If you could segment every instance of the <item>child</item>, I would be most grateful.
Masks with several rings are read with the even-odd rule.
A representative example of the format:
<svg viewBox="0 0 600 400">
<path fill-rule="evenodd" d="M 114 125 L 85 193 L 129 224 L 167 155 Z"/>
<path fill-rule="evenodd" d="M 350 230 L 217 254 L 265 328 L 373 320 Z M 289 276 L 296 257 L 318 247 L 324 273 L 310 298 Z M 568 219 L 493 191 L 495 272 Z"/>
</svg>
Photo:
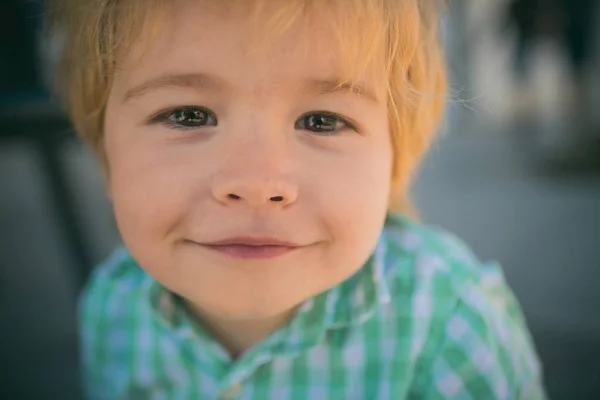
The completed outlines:
<svg viewBox="0 0 600 400">
<path fill-rule="evenodd" d="M 53 5 L 57 23 L 68 36 L 59 82 L 77 131 L 88 141 L 102 163 L 123 246 L 96 270 L 83 295 L 81 307 L 82 346 L 85 387 L 90 399 L 544 399 L 539 364 L 521 312 L 497 265 L 479 263 L 456 238 L 412 220 L 406 193 L 410 177 L 430 141 L 443 110 L 445 78 L 437 27 L 439 9 L 433 0 L 169 0 L 62 0 Z"/>
</svg>

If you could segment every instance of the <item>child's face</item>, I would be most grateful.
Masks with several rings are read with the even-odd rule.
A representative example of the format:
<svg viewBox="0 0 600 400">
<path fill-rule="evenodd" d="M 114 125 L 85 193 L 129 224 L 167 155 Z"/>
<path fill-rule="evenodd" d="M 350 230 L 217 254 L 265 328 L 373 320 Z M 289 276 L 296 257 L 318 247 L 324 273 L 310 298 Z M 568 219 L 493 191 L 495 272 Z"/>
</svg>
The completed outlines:
<svg viewBox="0 0 600 400">
<path fill-rule="evenodd" d="M 292 28 L 264 54 L 247 52 L 255 42 L 243 12 L 233 15 L 209 9 L 207 1 L 188 2 L 169 18 L 139 63 L 125 62 L 112 87 L 105 118 L 105 146 L 110 171 L 109 186 L 119 228 L 125 243 L 142 267 L 163 285 L 187 299 L 200 310 L 220 318 L 255 319 L 280 315 L 307 299 L 343 281 L 359 269 L 368 258 L 382 229 L 388 203 L 392 158 L 384 82 L 369 78 L 359 82 L 366 89 L 362 94 L 343 90 L 327 92 L 327 82 L 338 78 L 339 62 L 335 33 L 314 18 L 308 29 Z M 299 247 L 253 247 L 245 245 L 267 244 L 275 239 Z M 221 247 L 208 245 L 223 240 L 241 244 Z M 133 54 L 147 44 L 139 42 Z"/>
</svg>

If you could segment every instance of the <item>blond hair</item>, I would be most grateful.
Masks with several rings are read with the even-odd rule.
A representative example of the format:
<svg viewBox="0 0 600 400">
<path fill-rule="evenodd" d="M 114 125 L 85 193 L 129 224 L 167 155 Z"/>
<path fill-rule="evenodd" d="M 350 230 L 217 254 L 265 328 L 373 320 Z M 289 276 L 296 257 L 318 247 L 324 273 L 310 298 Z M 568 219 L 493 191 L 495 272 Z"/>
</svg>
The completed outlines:
<svg viewBox="0 0 600 400">
<path fill-rule="evenodd" d="M 412 214 L 408 193 L 410 181 L 422 157 L 428 148 L 443 114 L 446 92 L 446 75 L 439 30 L 440 0 L 218 0 L 230 9 L 238 3 L 254 6 L 254 15 L 259 16 L 266 3 L 270 6 L 267 22 L 259 26 L 269 34 L 261 37 L 276 37 L 292 25 L 295 20 L 316 10 L 328 12 L 339 33 L 341 49 L 346 61 L 344 74 L 349 77 L 364 71 L 375 58 L 381 57 L 387 80 L 389 124 L 394 153 L 390 201 L 390 209 Z M 62 30 L 66 39 L 64 50 L 57 69 L 56 90 L 65 102 L 67 110 L 77 132 L 91 147 L 104 169 L 108 168 L 103 147 L 103 118 L 113 78 L 119 67 L 119 55 L 125 54 L 146 27 L 160 21 L 160 14 L 173 0 L 50 0 L 49 20 L 50 31 Z"/>
</svg>

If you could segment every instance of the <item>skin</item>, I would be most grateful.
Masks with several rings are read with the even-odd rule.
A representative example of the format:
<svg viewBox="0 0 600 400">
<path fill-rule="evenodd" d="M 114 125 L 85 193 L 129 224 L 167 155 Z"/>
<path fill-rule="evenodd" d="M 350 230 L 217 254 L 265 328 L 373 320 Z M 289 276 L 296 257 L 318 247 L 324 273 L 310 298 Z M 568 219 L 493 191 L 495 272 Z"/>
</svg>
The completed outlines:
<svg viewBox="0 0 600 400">
<path fill-rule="evenodd" d="M 339 44 L 327 23 L 315 17 L 293 27 L 271 45 L 266 53 L 248 51 L 255 43 L 243 12 L 226 14 L 202 1 L 186 2 L 185 11 L 167 12 L 162 28 L 150 44 L 141 39 L 123 61 L 110 93 L 105 116 L 105 147 L 109 168 L 108 187 L 122 239 L 142 268 L 166 288 L 182 297 L 190 312 L 236 357 L 283 325 L 303 301 L 342 282 L 358 270 L 371 254 L 382 228 L 388 204 L 392 157 L 383 79 L 357 79 L 363 90 L 341 90 L 321 93 L 324 86 L 313 82 L 336 79 L 340 70 Z M 300 246 L 270 257 L 249 257 L 242 247 L 217 250 L 205 244 L 232 237 L 273 238 Z M 184 75 L 176 79 L 154 80 L 169 75 Z M 340 118 L 323 116 L 323 112 L 339 114 Z"/>
</svg>

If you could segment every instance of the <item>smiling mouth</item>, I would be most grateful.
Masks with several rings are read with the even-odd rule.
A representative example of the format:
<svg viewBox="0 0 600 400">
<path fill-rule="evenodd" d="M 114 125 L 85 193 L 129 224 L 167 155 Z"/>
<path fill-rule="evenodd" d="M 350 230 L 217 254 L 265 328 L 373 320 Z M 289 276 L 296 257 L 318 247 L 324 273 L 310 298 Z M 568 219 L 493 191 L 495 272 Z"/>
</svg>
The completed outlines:
<svg viewBox="0 0 600 400">
<path fill-rule="evenodd" d="M 201 245 L 207 248 L 234 258 L 247 259 L 265 259 L 278 257 L 296 250 L 302 247 L 292 247 L 276 245 L 258 245 L 236 244 L 227 244 L 223 245 Z"/>
<path fill-rule="evenodd" d="M 195 243 L 205 248 L 233 258 L 242 259 L 268 259 L 282 256 L 303 248 L 308 247 L 303 245 L 266 238 L 233 238 L 209 243 Z"/>
</svg>

